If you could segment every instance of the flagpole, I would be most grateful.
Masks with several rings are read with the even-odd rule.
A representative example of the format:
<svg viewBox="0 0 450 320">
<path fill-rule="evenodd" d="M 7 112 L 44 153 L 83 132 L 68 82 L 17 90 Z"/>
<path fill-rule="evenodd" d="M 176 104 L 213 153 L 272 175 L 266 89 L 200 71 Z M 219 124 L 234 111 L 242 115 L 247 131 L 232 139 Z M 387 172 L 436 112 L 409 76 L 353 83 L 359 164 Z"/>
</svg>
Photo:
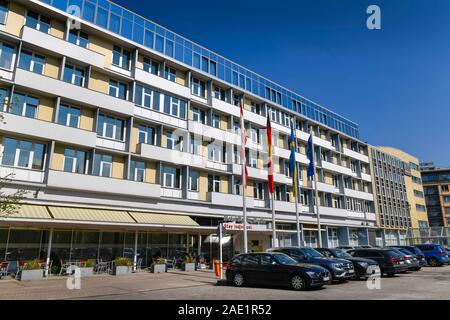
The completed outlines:
<svg viewBox="0 0 450 320">
<path fill-rule="evenodd" d="M 272 247 L 274 248 L 277 246 L 276 243 L 277 238 L 276 229 L 275 209 L 275 193 L 271 193 L 271 200 L 272 206 L 271 204 L 272 210 Z"/>
<path fill-rule="evenodd" d="M 299 195 L 297 191 L 296 199 L 295 200 L 296 218 L 297 236 L 297 240 L 298 246 L 302 246 L 301 243 L 300 226 L 299 208 L 299 202 L 298 204 L 299 199 Z"/>
<path fill-rule="evenodd" d="M 301 243 L 300 221 L 299 204 L 299 200 L 301 199 L 300 194 L 300 187 L 301 186 L 297 185 L 297 188 L 296 187 L 294 183 L 293 187 L 297 189 L 296 191 L 295 189 L 296 198 L 295 200 L 296 220 L 297 238 L 297 242 L 298 246 L 302 246 Z M 297 141 L 296 132 L 295 121 L 292 121 L 291 124 L 293 127 L 294 136 L 295 142 L 294 140 L 295 146 L 295 150 L 294 157 L 297 150 Z M 299 170 L 296 159 L 295 157 L 295 166 L 297 173 L 297 177 L 294 178 L 297 182 L 297 184 L 300 184 L 298 172 L 299 174 Z M 295 174 L 294 172 L 290 174 Z"/>
<path fill-rule="evenodd" d="M 311 147 L 312 157 L 312 161 L 314 161 L 314 167 L 313 165 L 314 171 L 314 176 L 313 174 L 314 179 L 315 191 L 315 197 L 316 201 L 315 202 L 317 219 L 318 233 L 318 247 L 321 249 L 322 245 L 321 224 L 319 206 L 318 186 L 317 179 L 317 175 L 315 161 L 316 160 L 315 153 L 314 143 L 312 143 L 312 149 Z M 311 137 L 313 137 L 312 130 L 311 128 L 310 133 Z M 313 138 L 310 139 L 313 141 Z"/>
<path fill-rule="evenodd" d="M 246 193 L 246 174 L 245 151 L 245 146 L 246 142 L 245 133 L 245 124 L 243 111 L 244 107 L 244 100 L 242 97 L 241 102 L 241 145 L 241 150 L 243 150 L 241 153 L 242 180 L 243 208 L 243 235 L 244 249 L 244 253 L 248 253 L 248 245 L 247 216 Z"/>
</svg>

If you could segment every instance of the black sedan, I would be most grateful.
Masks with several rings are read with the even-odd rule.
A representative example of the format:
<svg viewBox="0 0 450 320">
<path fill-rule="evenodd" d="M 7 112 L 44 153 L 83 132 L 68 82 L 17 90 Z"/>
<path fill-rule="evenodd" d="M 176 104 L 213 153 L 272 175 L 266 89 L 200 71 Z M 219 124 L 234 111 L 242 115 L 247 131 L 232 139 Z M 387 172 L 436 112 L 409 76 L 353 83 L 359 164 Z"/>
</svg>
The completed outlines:
<svg viewBox="0 0 450 320">
<path fill-rule="evenodd" d="M 319 248 L 315 249 L 325 256 L 331 258 L 338 258 L 347 260 L 352 262 L 354 266 L 355 272 L 355 279 L 367 279 L 374 275 L 379 275 L 381 271 L 377 262 L 371 259 L 363 258 L 353 257 L 343 250 L 336 248 Z"/>
<path fill-rule="evenodd" d="M 298 263 L 287 255 L 278 253 L 250 253 L 246 254 L 241 254 L 236 256 L 232 259 L 226 272 L 226 279 L 228 283 L 233 284 L 238 287 L 246 285 L 257 285 L 286 286 L 296 290 L 304 290 L 315 287 L 321 287 L 329 282 L 331 278 L 329 272 L 325 269 L 319 266 Z"/>
</svg>

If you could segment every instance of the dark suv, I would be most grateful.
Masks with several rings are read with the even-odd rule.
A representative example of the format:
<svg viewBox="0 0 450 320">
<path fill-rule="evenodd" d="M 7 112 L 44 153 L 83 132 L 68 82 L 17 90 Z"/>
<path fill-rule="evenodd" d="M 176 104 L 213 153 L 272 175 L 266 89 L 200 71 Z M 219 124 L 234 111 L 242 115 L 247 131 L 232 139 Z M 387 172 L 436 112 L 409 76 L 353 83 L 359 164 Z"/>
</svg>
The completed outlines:
<svg viewBox="0 0 450 320">
<path fill-rule="evenodd" d="M 380 273 L 380 269 L 377 262 L 370 259 L 353 257 L 343 250 L 338 248 L 318 248 L 317 250 L 325 256 L 331 258 L 336 258 L 348 260 L 352 262 L 354 266 L 355 272 L 355 279 L 367 279 L 372 276 Z"/>
<path fill-rule="evenodd" d="M 316 250 L 311 248 L 301 247 L 287 247 L 285 248 L 277 248 L 269 249 L 268 252 L 274 252 L 285 253 L 298 262 L 302 263 L 306 263 L 318 265 L 330 271 L 331 277 L 331 281 L 344 281 L 348 279 L 352 279 L 355 273 L 353 263 L 349 261 L 344 259 L 330 258 L 326 257 Z"/>
<path fill-rule="evenodd" d="M 385 274 L 389 276 L 392 276 L 398 273 L 404 272 L 408 270 L 408 266 L 405 262 L 404 256 L 395 249 L 386 248 L 384 249 L 355 249 L 347 251 L 347 252 L 354 257 L 371 259 L 375 261 L 379 264 L 381 273 L 382 275 Z"/>
<path fill-rule="evenodd" d="M 394 248 L 402 248 L 409 251 L 412 254 L 416 256 L 418 262 L 420 267 L 423 267 L 427 265 L 427 261 L 426 260 L 425 255 L 418 247 L 412 246 L 391 246 Z"/>
</svg>

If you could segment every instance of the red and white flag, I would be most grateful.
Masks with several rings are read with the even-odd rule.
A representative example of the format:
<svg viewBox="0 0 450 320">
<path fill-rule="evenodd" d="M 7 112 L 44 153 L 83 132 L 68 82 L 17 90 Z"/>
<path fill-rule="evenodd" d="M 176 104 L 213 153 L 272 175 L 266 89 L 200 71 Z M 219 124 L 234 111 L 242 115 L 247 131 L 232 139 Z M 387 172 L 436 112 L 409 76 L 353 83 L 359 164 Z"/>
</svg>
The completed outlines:
<svg viewBox="0 0 450 320">
<path fill-rule="evenodd" d="M 271 122 L 269 116 L 267 118 L 267 125 L 266 130 L 267 134 L 268 154 L 268 186 L 270 194 L 275 192 L 274 178 L 273 161 L 273 152 L 272 133 Z"/>
<path fill-rule="evenodd" d="M 245 177 L 243 177 L 243 182 L 244 190 L 245 190 L 248 184 L 248 170 L 246 164 L 246 150 L 247 138 L 244 117 L 242 100 L 240 104 L 240 105 L 241 135 L 241 158 L 242 164 L 245 168 Z"/>
</svg>

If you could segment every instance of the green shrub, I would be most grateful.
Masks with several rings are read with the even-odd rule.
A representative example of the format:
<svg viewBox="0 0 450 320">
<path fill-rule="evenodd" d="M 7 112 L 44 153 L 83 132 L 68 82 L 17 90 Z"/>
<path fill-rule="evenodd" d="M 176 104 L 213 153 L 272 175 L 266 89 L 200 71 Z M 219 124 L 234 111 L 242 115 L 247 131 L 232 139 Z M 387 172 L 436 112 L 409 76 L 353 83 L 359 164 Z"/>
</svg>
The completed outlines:
<svg viewBox="0 0 450 320">
<path fill-rule="evenodd" d="M 27 260 L 23 268 L 23 270 L 37 270 L 41 269 L 41 268 L 37 260 Z"/>
<path fill-rule="evenodd" d="M 91 268 L 94 267 L 96 263 L 95 259 L 88 259 L 85 264 L 86 269 L 87 268 Z"/>
<path fill-rule="evenodd" d="M 188 254 L 190 255 L 186 255 L 184 258 L 184 261 L 182 262 L 187 263 L 195 263 L 195 259 L 192 255 Z"/>
<path fill-rule="evenodd" d="M 116 268 L 117 267 L 121 266 L 125 266 L 129 267 L 132 266 L 132 263 L 130 259 L 125 257 L 119 257 L 114 260 Z"/>
</svg>

